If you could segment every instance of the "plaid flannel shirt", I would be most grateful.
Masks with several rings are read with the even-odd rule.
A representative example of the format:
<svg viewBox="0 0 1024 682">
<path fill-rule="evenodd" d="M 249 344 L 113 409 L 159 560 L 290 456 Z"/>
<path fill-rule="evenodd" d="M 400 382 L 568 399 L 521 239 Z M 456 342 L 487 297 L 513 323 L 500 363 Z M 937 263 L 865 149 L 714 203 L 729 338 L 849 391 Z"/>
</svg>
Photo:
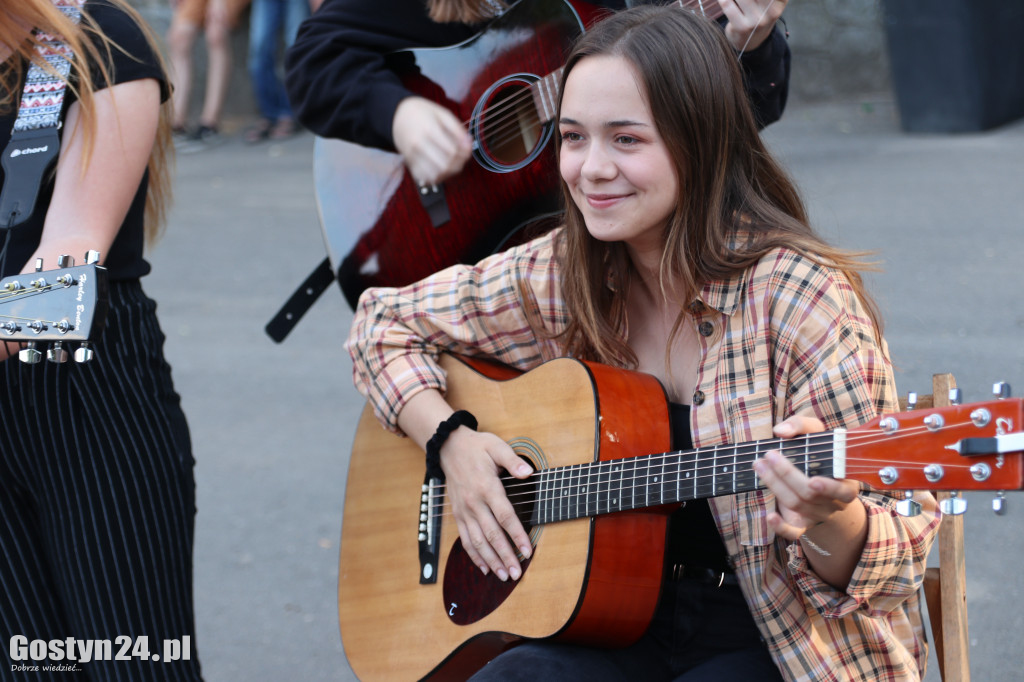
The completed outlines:
<svg viewBox="0 0 1024 682">
<path fill-rule="evenodd" d="M 817 265 L 793 251 L 775 250 L 733 280 L 708 283 L 691 307 L 704 353 L 690 413 L 695 447 L 772 437 L 772 425 L 795 413 L 814 414 L 830 428 L 855 426 L 896 407 L 896 393 L 886 347 L 875 342 L 871 323 L 842 273 Z M 845 592 L 835 589 L 816 576 L 798 544 L 773 535 L 765 519 L 776 503 L 768 490 L 711 499 L 714 516 L 749 606 L 777 664 L 787 680 L 842 681 L 921 680 L 928 656 L 918 599 L 926 560 L 940 518 L 934 500 L 926 493 L 916 495 L 924 510 L 918 517 L 904 518 L 895 513 L 896 498 L 862 486 L 861 498 L 867 510 L 868 534 L 862 557 Z M 445 389 L 445 378 L 436 360 L 445 351 L 490 357 L 525 371 L 566 353 L 550 336 L 564 329 L 568 319 L 560 292 L 552 234 L 470 266 L 455 266 L 402 289 L 369 289 L 360 300 L 348 341 L 357 388 L 370 400 L 384 426 L 397 432 L 397 416 L 408 399 L 424 388 Z M 529 304 L 547 333 L 540 334 L 529 324 L 520 291 L 534 299 Z"/>
</svg>

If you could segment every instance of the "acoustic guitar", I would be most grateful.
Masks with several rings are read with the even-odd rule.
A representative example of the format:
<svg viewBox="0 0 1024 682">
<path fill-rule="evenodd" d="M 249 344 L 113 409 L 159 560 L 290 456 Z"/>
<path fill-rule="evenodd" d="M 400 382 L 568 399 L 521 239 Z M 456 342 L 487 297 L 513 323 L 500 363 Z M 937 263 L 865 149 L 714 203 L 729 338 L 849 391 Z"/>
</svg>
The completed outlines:
<svg viewBox="0 0 1024 682">
<path fill-rule="evenodd" d="M 337 140 L 317 138 L 314 151 L 314 180 L 318 210 L 329 260 L 348 303 L 354 307 L 360 293 L 369 286 L 402 286 L 456 263 L 476 261 L 497 250 L 539 234 L 553 226 L 560 212 L 559 181 L 552 144 L 561 68 L 575 38 L 609 11 L 580 0 L 518 0 L 503 14 L 487 23 L 477 35 L 455 46 L 406 50 L 399 74 L 406 89 L 448 108 L 466 124 L 473 140 L 473 156 L 461 173 L 437 187 L 420 189 L 398 154 Z M 717 3 L 706 0 L 678 0 L 678 7 L 714 18 L 723 13 Z"/>
<path fill-rule="evenodd" d="M 52 362 L 65 362 L 72 354 L 77 362 L 88 362 L 94 355 L 90 343 L 98 338 L 103 329 L 108 308 L 106 268 L 95 264 L 99 256 L 87 254 L 86 265 L 74 266 L 72 258 L 63 255 L 59 260 L 60 268 L 44 271 L 40 261 L 35 272 L 11 276 L 0 280 L 0 341 L 24 343 L 18 354 L 21 361 L 34 364 L 45 359 Z"/>
<path fill-rule="evenodd" d="M 424 454 L 414 443 L 382 429 L 367 406 L 358 425 L 347 481 L 339 572 L 339 614 L 342 639 L 350 665 L 361 680 L 464 679 L 500 652 L 523 640 L 546 638 L 618 647 L 635 640 L 648 628 L 661 585 L 667 517 L 682 502 L 763 488 L 750 464 L 768 449 L 779 449 L 806 474 L 855 479 L 881 490 L 1016 490 L 1024 487 L 1024 400 L 1010 399 L 885 415 L 856 428 L 802 436 L 669 452 L 669 410 L 660 382 L 648 375 L 570 359 L 551 360 L 526 374 L 448 355 L 441 357 L 449 379 L 448 399 L 454 408 L 471 410 L 483 429 L 503 437 L 536 471 L 528 480 L 507 479 L 506 490 L 535 547 L 520 580 L 503 582 L 479 571 L 463 549 L 440 482 L 425 480 Z M 965 500 L 954 495 L 945 511 L 958 512 Z M 900 502 L 912 514 L 913 499 Z"/>
</svg>

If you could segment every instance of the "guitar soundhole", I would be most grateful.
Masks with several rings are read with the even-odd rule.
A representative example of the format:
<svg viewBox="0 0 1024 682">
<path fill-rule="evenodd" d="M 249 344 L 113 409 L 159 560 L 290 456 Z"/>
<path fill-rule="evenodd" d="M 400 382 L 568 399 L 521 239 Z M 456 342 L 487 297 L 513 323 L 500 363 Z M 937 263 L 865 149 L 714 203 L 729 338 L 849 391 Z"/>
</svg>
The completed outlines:
<svg viewBox="0 0 1024 682">
<path fill-rule="evenodd" d="M 491 572 L 486 575 L 471 561 L 459 538 L 454 544 L 446 562 L 443 584 L 444 605 L 449 618 L 455 625 L 468 625 L 485 617 L 497 609 L 508 597 L 520 582 L 511 580 L 502 581 Z M 531 478 L 524 481 L 507 477 L 505 481 L 506 492 L 535 547 L 536 536 L 530 523 L 535 501 L 535 481 Z M 519 555 L 519 559 L 524 576 L 531 560 Z"/>
<path fill-rule="evenodd" d="M 531 86 L 538 80 L 535 76 L 517 74 L 497 82 L 481 97 L 473 114 L 473 132 L 478 143 L 476 151 L 477 159 L 486 167 L 497 172 L 509 172 L 517 170 L 532 162 L 540 152 L 550 137 L 552 125 L 542 121 L 534 102 Z"/>
</svg>

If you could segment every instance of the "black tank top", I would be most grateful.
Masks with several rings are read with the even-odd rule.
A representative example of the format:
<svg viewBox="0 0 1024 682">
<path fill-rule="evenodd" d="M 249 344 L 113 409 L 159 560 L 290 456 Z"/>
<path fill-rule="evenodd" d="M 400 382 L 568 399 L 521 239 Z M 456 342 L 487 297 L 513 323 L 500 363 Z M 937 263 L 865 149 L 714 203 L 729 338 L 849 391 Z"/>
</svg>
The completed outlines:
<svg viewBox="0 0 1024 682">
<path fill-rule="evenodd" d="M 669 565 L 680 564 L 709 568 L 719 571 L 731 571 L 727 558 L 727 552 L 716 525 L 707 500 L 702 499 L 688 502 L 671 515 L 666 550 L 666 560 Z M 670 402 L 670 415 L 673 450 L 686 450 L 694 447 L 690 430 L 690 406 Z"/>
</svg>

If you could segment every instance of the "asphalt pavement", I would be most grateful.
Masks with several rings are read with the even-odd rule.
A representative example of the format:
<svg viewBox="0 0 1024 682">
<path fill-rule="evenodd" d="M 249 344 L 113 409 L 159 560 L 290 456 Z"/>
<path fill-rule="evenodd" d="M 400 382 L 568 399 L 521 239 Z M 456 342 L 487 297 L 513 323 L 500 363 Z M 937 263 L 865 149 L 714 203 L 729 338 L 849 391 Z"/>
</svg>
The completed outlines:
<svg viewBox="0 0 1024 682">
<path fill-rule="evenodd" d="M 282 344 L 273 343 L 262 330 L 266 322 L 325 254 L 312 185 L 313 136 L 305 134 L 284 142 L 247 146 L 236 136 L 217 148 L 177 158 L 175 203 L 165 237 L 150 254 L 155 271 L 145 280 L 168 338 L 166 349 L 191 427 L 197 465 L 198 507 L 195 555 L 196 649 L 209 682 L 302 680 L 308 682 L 355 680 L 346 662 L 335 615 L 337 567 L 348 454 L 362 401 L 350 384 L 351 365 L 342 345 L 352 317 L 338 289 L 332 285 Z M 800 184 L 815 224 L 831 239 L 848 248 L 875 250 L 882 270 L 868 279 L 882 306 L 900 391 L 929 392 L 932 372 L 953 371 L 967 401 L 986 400 L 993 382 L 1004 381 L 1024 392 L 1024 245 L 1024 121 L 983 133 L 948 136 L 909 135 L 900 132 L 891 96 L 828 104 L 791 103 L 782 121 L 766 130 L 766 139 Z M 1005 515 L 991 513 L 991 493 L 971 492 L 966 522 L 971 655 L 974 680 L 1020 680 L 1024 661 L 1019 632 L 1024 631 L 1024 493 L 1009 493 Z M 934 657 L 926 681 L 939 680 Z M 359 201 L 339 186 L 338 200 Z"/>
</svg>

